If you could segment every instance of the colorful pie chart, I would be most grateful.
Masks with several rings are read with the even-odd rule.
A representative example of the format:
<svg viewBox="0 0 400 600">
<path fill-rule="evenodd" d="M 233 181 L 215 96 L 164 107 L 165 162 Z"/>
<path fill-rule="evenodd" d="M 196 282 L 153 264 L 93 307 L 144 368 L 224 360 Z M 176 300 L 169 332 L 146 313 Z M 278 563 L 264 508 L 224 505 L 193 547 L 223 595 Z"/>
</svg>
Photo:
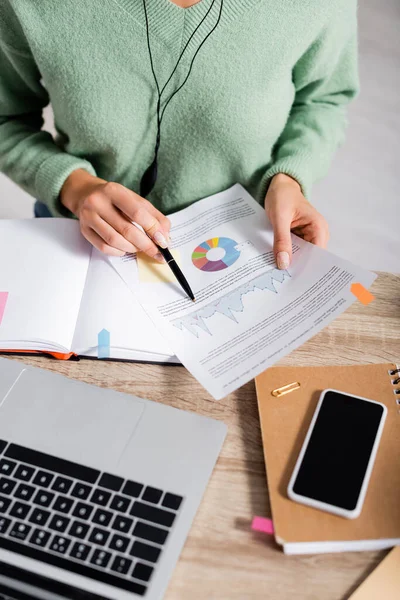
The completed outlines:
<svg viewBox="0 0 400 600">
<path fill-rule="evenodd" d="M 195 267 L 203 271 L 212 272 L 223 270 L 232 265 L 240 256 L 240 251 L 236 250 L 237 242 L 229 238 L 223 237 L 217 237 L 208 240 L 196 247 L 192 255 L 192 261 Z"/>
</svg>

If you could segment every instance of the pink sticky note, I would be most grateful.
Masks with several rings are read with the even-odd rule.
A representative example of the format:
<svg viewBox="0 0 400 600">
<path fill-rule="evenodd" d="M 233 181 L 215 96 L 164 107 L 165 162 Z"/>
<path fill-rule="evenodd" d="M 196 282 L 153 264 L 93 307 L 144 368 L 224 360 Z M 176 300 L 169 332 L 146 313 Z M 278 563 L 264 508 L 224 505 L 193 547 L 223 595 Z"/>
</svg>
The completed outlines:
<svg viewBox="0 0 400 600">
<path fill-rule="evenodd" d="M 0 324 L 1 326 L 2 319 L 4 314 L 7 301 L 8 297 L 8 292 L 0 292 Z"/>
<path fill-rule="evenodd" d="M 274 533 L 274 528 L 272 520 L 270 519 L 257 516 L 253 518 L 252 524 L 251 526 L 252 530 L 262 532 L 266 534 L 273 535 Z"/>
</svg>

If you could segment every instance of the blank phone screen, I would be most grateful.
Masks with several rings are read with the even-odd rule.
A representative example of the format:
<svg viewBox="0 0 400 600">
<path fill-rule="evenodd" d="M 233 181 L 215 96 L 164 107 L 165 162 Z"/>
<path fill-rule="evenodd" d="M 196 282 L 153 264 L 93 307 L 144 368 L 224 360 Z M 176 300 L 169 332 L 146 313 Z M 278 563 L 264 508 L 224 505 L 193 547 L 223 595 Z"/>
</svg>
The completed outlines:
<svg viewBox="0 0 400 600">
<path fill-rule="evenodd" d="M 329 391 L 325 395 L 305 453 L 292 490 L 297 494 L 348 510 L 355 510 L 384 409 L 381 405 L 369 402 L 339 393 Z"/>
</svg>

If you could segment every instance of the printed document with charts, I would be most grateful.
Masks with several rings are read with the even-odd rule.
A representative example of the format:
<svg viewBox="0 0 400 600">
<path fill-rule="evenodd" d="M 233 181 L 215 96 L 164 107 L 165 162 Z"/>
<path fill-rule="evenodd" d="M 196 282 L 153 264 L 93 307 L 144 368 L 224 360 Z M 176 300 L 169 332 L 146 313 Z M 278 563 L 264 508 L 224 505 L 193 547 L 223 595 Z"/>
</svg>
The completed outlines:
<svg viewBox="0 0 400 600">
<path fill-rule="evenodd" d="M 350 286 L 354 281 L 368 288 L 377 276 L 292 235 L 293 257 L 291 266 L 285 272 L 276 268 L 273 252 L 273 233 L 264 210 L 238 183 L 226 191 L 200 201 L 170 216 L 172 244 L 171 248 L 196 297 L 195 303 L 188 298 L 171 274 L 168 265 L 155 265 L 140 255 L 109 259 L 131 290 L 177 357 L 214 398 L 220 399 L 250 380 L 313 336 L 356 301 Z"/>
</svg>

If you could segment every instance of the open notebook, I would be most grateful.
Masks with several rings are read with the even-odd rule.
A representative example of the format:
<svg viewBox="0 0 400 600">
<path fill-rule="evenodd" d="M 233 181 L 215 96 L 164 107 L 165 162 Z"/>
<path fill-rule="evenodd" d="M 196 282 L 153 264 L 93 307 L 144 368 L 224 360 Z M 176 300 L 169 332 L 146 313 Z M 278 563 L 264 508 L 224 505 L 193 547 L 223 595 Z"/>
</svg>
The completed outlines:
<svg viewBox="0 0 400 600">
<path fill-rule="evenodd" d="M 388 548 L 400 544 L 400 365 L 390 364 L 336 367 L 278 367 L 269 369 L 256 378 L 256 386 L 269 493 L 276 541 L 282 545 L 285 553 L 297 554 L 368 550 Z M 328 387 L 384 403 L 388 410 L 386 420 L 361 515 L 353 521 L 291 501 L 287 495 L 287 487 L 321 392 Z M 295 382 L 299 382 L 300 388 L 276 398 L 271 392 Z"/>
<path fill-rule="evenodd" d="M 71 353 L 87 356 L 98 357 L 98 334 L 104 329 L 111 332 L 109 357 L 139 361 L 178 362 L 176 358 L 139 303 L 105 256 L 93 248 L 81 235 L 78 221 L 65 219 L 28 219 L 24 220 L 0 220 L 1 253 L 0 258 L 0 351 L 38 351 L 64 354 L 66 358 Z"/>
</svg>

